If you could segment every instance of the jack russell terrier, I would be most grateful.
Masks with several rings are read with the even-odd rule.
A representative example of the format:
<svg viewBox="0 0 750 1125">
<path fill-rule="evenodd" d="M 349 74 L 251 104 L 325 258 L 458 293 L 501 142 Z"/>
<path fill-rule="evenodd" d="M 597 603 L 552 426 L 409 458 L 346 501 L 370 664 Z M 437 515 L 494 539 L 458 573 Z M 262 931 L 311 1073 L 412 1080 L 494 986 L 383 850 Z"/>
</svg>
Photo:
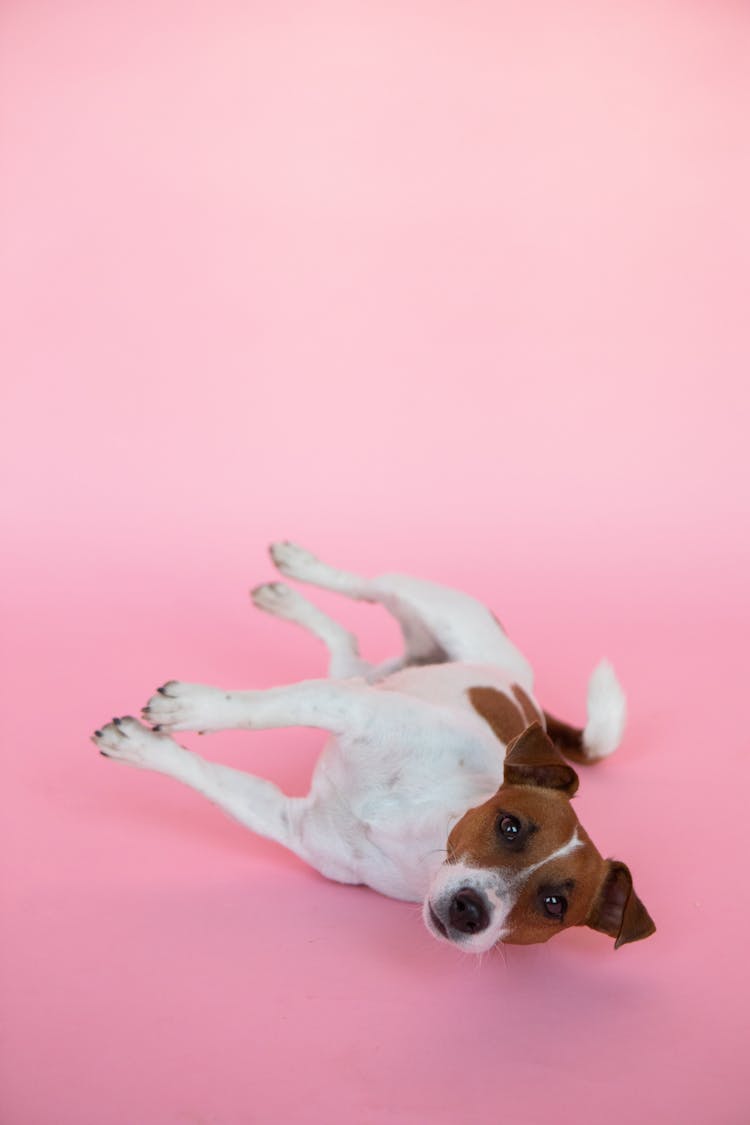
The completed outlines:
<svg viewBox="0 0 750 1125">
<path fill-rule="evenodd" d="M 652 935 L 655 925 L 635 892 L 626 864 L 602 857 L 579 822 L 570 801 L 578 786 L 578 776 L 562 755 L 578 763 L 594 762 L 615 751 L 624 729 L 625 699 L 611 666 L 602 662 L 590 678 L 586 729 L 575 729 L 544 712 L 533 698 L 532 668 L 488 609 L 464 593 L 396 574 L 370 580 L 330 567 L 294 544 L 278 543 L 270 551 L 281 574 L 352 598 L 384 605 L 402 626 L 404 656 L 375 667 L 360 659 L 355 637 L 299 594 L 280 582 L 260 586 L 251 594 L 257 607 L 305 627 L 324 642 L 330 655 L 329 677 L 267 690 L 240 691 L 169 681 L 149 701 L 143 712 L 150 729 L 131 717 L 114 719 L 92 738 L 104 756 L 171 776 L 194 788 L 250 829 L 284 845 L 331 880 L 368 886 L 397 899 L 423 902 L 423 919 L 430 933 L 471 953 L 483 953 L 498 943 L 540 943 L 570 926 L 585 925 L 614 937 L 616 947 Z M 286 796 L 271 782 L 206 760 L 175 743 L 173 731 L 258 730 L 293 726 L 320 728 L 332 735 L 315 767 L 309 795 L 298 799 Z"/>
</svg>

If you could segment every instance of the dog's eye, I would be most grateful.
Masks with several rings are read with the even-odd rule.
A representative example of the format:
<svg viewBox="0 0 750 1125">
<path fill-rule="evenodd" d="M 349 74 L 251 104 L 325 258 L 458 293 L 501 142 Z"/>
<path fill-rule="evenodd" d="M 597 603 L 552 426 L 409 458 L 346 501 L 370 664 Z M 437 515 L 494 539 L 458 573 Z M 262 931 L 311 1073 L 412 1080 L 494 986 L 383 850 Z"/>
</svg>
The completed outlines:
<svg viewBox="0 0 750 1125">
<path fill-rule="evenodd" d="M 567 901 L 564 897 L 555 895 L 549 895 L 544 898 L 544 908 L 546 913 L 551 917 L 558 919 L 562 919 L 567 908 Z"/>
<path fill-rule="evenodd" d="M 503 815 L 498 822 L 498 831 L 503 838 L 509 841 L 515 841 L 519 835 L 521 826 L 519 820 L 513 816 Z"/>
</svg>

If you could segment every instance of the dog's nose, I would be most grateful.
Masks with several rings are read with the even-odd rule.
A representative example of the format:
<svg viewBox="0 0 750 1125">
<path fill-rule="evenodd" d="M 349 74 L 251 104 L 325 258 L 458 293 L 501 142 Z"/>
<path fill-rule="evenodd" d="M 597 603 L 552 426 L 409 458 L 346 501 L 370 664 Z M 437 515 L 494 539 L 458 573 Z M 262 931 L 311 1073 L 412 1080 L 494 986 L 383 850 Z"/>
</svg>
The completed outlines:
<svg viewBox="0 0 750 1125">
<path fill-rule="evenodd" d="M 484 902 L 480 895 L 470 888 L 464 888 L 455 895 L 451 903 L 449 911 L 449 919 L 451 927 L 463 933 L 474 934 L 486 929 L 489 924 L 489 914 Z"/>
</svg>

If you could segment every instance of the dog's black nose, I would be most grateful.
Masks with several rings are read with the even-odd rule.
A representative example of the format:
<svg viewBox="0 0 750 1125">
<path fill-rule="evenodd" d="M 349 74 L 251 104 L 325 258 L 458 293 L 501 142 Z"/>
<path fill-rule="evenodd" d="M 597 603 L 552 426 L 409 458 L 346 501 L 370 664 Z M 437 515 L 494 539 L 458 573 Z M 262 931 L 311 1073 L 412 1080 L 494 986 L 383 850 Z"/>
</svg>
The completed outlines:
<svg viewBox="0 0 750 1125">
<path fill-rule="evenodd" d="M 451 903 L 449 913 L 449 919 L 451 927 L 463 933 L 474 934 L 486 929 L 489 924 L 489 915 L 484 902 L 480 895 L 471 889 L 465 888 L 456 894 Z"/>
</svg>

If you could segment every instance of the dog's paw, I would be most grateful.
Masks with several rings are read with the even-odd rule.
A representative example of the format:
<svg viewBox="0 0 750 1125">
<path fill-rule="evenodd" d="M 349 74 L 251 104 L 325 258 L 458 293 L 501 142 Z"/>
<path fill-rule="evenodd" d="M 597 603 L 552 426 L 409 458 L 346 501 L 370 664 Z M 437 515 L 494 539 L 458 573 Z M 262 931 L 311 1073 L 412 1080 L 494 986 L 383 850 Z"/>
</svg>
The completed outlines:
<svg viewBox="0 0 750 1125">
<path fill-rule="evenodd" d="M 286 616 L 290 606 L 295 602 L 295 593 L 291 588 L 280 582 L 270 582 L 251 589 L 250 595 L 252 602 L 257 608 L 277 616 Z"/>
<path fill-rule="evenodd" d="M 256 607 L 277 617 L 304 623 L 315 611 L 309 602 L 299 593 L 283 583 L 276 582 L 265 584 L 257 587 L 251 591 L 251 600 Z"/>
<path fill-rule="evenodd" d="M 211 686 L 170 681 L 157 690 L 142 711 L 144 719 L 153 725 L 154 732 L 176 730 L 206 732 L 226 729 L 232 725 L 232 694 Z"/>
<path fill-rule="evenodd" d="M 171 739 L 165 737 L 144 726 L 132 717 L 128 716 L 123 718 L 115 718 L 100 730 L 94 732 L 92 740 L 103 756 L 145 768 L 157 766 L 168 755 L 174 747 Z"/>
<path fill-rule="evenodd" d="M 272 561 L 279 571 L 286 576 L 303 578 L 318 562 L 315 556 L 307 550 L 288 541 L 273 543 L 269 548 Z"/>
</svg>

